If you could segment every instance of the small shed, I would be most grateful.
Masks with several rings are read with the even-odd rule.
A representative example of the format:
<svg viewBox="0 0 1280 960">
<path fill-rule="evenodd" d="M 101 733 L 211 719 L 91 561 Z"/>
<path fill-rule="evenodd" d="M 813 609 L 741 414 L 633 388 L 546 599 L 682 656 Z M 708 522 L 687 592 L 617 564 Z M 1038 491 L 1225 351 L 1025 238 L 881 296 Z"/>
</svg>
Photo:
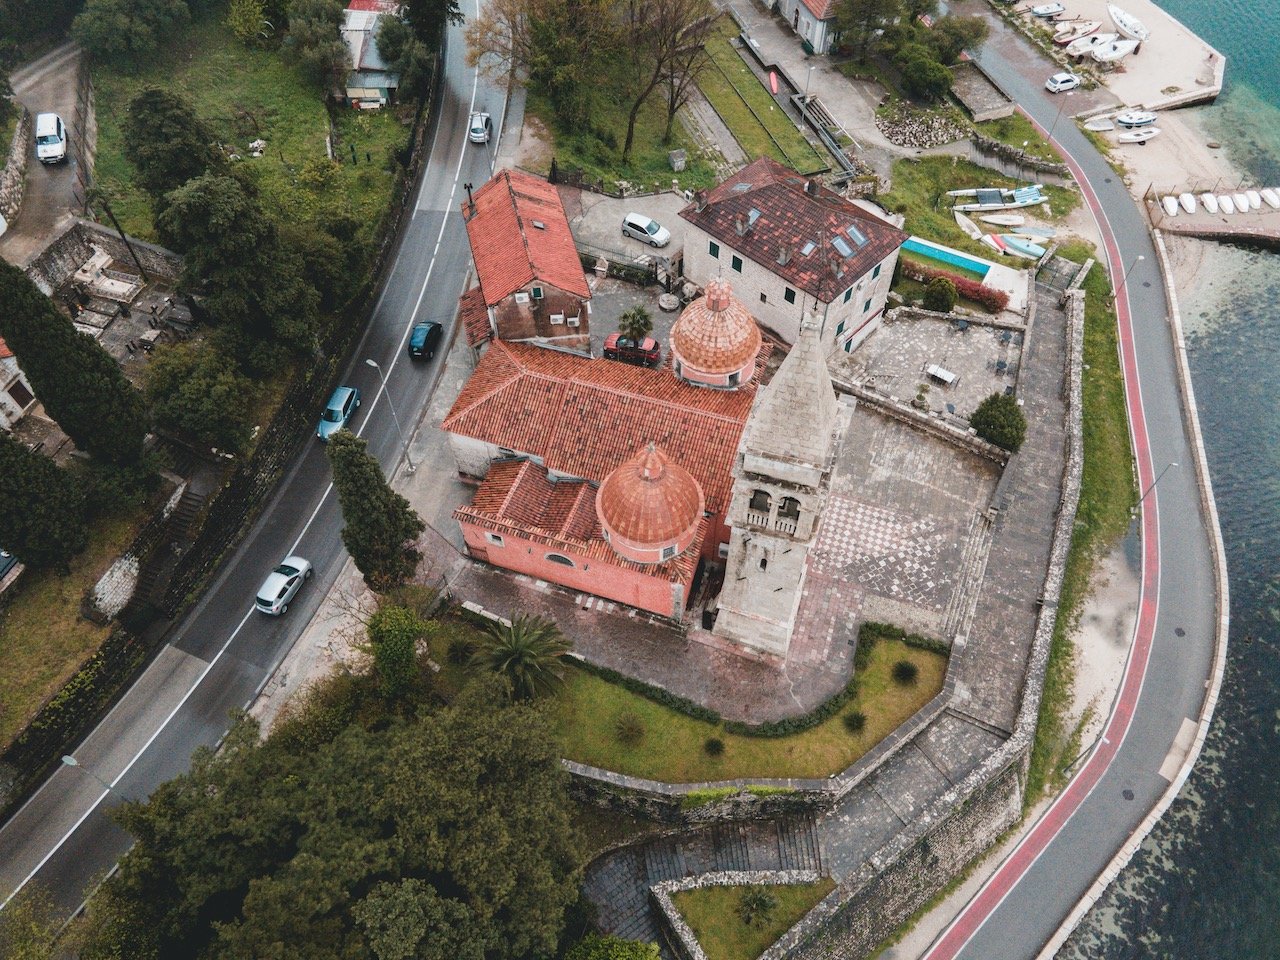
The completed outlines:
<svg viewBox="0 0 1280 960">
<path fill-rule="evenodd" d="M 963 61 L 952 68 L 953 78 L 953 92 L 970 114 L 975 122 L 999 119 L 1012 115 L 1014 111 L 1014 103 L 971 61 Z"/>
</svg>

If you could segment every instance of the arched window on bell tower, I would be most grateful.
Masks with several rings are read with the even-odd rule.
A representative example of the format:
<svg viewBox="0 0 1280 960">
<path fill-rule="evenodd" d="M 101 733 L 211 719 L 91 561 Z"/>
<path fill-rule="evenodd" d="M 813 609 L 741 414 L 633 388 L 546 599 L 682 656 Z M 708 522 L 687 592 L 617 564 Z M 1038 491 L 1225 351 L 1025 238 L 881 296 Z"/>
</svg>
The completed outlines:
<svg viewBox="0 0 1280 960">
<path fill-rule="evenodd" d="M 749 522 L 764 526 L 768 525 L 772 509 L 772 498 L 766 490 L 755 489 L 751 493 L 748 504 L 748 518 Z"/>
<path fill-rule="evenodd" d="M 787 533 L 795 533 L 798 525 L 800 513 L 800 501 L 793 497 L 785 497 L 780 501 L 775 528 Z"/>
</svg>

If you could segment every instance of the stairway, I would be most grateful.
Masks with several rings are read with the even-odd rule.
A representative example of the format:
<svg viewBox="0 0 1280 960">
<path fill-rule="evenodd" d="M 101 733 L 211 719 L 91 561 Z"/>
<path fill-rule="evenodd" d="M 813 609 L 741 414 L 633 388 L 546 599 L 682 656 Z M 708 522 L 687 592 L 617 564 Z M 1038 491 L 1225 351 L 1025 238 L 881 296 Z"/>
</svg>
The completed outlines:
<svg viewBox="0 0 1280 960">
<path fill-rule="evenodd" d="M 967 636 L 972 626 L 994 535 L 993 522 L 988 512 L 976 512 L 971 519 L 956 577 L 952 594 L 944 614 L 943 635 L 950 640 L 958 636 Z"/>
</svg>

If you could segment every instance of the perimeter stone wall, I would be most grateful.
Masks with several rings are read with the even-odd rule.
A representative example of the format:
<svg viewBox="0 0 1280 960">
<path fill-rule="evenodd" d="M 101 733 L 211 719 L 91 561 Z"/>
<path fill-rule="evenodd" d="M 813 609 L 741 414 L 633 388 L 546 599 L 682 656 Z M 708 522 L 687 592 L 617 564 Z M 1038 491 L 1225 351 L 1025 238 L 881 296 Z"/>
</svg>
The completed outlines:
<svg viewBox="0 0 1280 960">
<path fill-rule="evenodd" d="M 11 143 L 6 163 L 0 175 L 0 214 L 6 221 L 11 222 L 15 219 L 20 211 L 25 189 L 25 174 L 32 148 L 32 122 L 31 113 L 26 107 L 22 107 L 22 112 Z"/>
</svg>

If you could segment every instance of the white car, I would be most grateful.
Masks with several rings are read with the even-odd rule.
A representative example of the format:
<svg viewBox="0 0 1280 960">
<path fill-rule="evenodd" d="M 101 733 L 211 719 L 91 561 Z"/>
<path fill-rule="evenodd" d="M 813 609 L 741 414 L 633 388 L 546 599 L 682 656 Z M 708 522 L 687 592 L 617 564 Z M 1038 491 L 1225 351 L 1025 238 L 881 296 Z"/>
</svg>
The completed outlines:
<svg viewBox="0 0 1280 960">
<path fill-rule="evenodd" d="M 491 137 L 492 127 L 490 115 L 486 112 L 477 112 L 470 115 L 468 138 L 471 143 L 488 143 Z"/>
<path fill-rule="evenodd" d="M 288 556 L 268 575 L 256 595 L 255 606 L 258 611 L 273 616 L 278 616 L 287 612 L 289 603 L 297 593 L 303 582 L 311 577 L 313 571 L 311 562 L 298 556 Z"/>
<path fill-rule="evenodd" d="M 1050 77 L 1045 84 L 1045 89 L 1052 93 L 1056 93 L 1063 92 L 1078 88 L 1081 84 L 1081 78 L 1074 74 L 1069 72 L 1060 72 Z"/>
<path fill-rule="evenodd" d="M 666 246 L 671 238 L 670 232 L 656 221 L 644 215 L 632 212 L 627 214 L 623 221 L 622 228 L 622 233 L 625 237 L 638 239 L 656 248 Z"/>
</svg>

